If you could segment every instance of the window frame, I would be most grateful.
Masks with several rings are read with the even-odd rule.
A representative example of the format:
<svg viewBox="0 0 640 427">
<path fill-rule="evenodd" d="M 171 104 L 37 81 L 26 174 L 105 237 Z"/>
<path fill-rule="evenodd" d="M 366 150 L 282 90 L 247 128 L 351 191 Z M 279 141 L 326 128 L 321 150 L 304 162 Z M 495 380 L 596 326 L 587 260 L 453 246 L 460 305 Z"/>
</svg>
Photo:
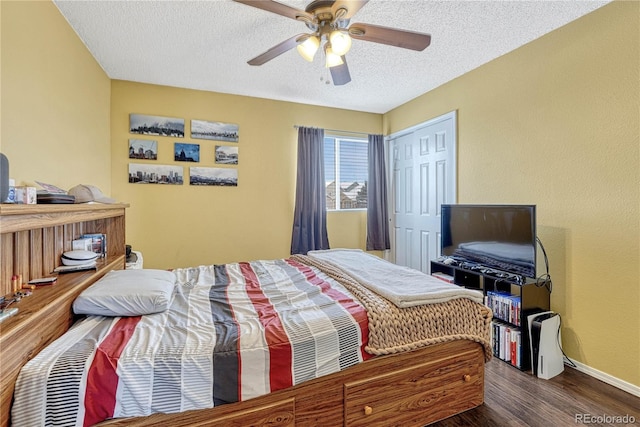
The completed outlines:
<svg viewBox="0 0 640 427">
<path fill-rule="evenodd" d="M 367 177 L 364 181 L 366 186 L 368 183 L 368 170 L 369 166 L 368 161 L 368 138 L 364 137 L 359 137 L 330 134 L 325 134 L 323 144 L 327 144 L 326 139 L 333 139 L 334 155 L 334 162 L 333 167 L 335 171 L 335 175 L 336 195 L 334 206 L 330 207 L 327 203 L 326 210 L 328 212 L 343 212 L 366 211 L 368 207 L 343 208 L 340 206 L 339 189 L 341 165 L 340 156 L 340 142 L 354 142 L 364 144 L 367 150 L 367 156 L 365 160 L 367 172 Z M 323 162 L 326 176 L 326 153 Z M 325 183 L 327 182 L 327 178 L 325 175 Z M 325 187 L 325 192 L 328 186 L 327 184 Z M 325 195 L 325 200 L 327 199 L 326 194 Z"/>
</svg>

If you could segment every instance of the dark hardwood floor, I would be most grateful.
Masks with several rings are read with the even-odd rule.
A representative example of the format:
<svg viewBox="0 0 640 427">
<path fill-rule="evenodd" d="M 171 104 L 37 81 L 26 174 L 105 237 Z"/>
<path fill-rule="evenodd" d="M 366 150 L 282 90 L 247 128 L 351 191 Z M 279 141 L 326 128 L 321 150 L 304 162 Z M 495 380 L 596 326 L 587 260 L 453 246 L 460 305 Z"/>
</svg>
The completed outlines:
<svg viewBox="0 0 640 427">
<path fill-rule="evenodd" d="M 520 371 L 495 358 L 486 364 L 485 379 L 485 403 L 479 407 L 432 425 L 438 427 L 469 426 L 533 426 L 547 427 L 588 425 L 593 426 L 640 426 L 640 398 L 623 391 L 567 366 L 563 373 L 549 380 L 540 379 L 528 373 Z"/>
</svg>

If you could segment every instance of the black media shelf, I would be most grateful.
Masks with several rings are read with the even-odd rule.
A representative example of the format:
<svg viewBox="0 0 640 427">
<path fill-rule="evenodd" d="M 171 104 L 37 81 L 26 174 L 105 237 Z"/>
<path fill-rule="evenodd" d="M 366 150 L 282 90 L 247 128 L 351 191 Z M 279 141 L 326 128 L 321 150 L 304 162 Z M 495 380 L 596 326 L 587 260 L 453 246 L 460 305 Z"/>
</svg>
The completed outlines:
<svg viewBox="0 0 640 427">
<path fill-rule="evenodd" d="M 547 287 L 538 283 L 534 280 L 499 272 L 479 265 L 457 262 L 452 264 L 436 261 L 431 261 L 431 273 L 442 273 L 452 277 L 455 284 L 467 288 L 482 291 L 485 298 L 485 302 L 493 311 L 493 333 L 492 337 L 494 356 L 525 372 L 531 369 L 531 357 L 527 316 L 550 309 L 550 293 Z"/>
</svg>

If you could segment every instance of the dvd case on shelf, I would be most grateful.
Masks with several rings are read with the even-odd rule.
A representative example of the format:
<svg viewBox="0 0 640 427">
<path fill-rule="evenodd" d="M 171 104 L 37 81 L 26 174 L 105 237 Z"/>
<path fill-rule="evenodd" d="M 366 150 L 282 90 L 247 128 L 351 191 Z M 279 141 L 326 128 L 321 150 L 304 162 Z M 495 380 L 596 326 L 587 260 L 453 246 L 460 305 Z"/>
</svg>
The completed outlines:
<svg viewBox="0 0 640 427">
<path fill-rule="evenodd" d="M 513 324 L 516 326 L 520 326 L 521 299 L 520 296 L 510 294 L 505 292 L 493 291 L 488 291 L 486 297 L 486 305 L 493 310 L 494 316 L 500 319 Z"/>
<path fill-rule="evenodd" d="M 88 233 L 80 236 L 80 239 L 92 239 L 92 243 L 91 247 L 93 252 L 97 253 L 99 258 L 106 258 L 107 252 L 107 238 L 106 234 L 98 233 Z"/>
<path fill-rule="evenodd" d="M 492 320 L 492 343 L 493 355 L 498 358 L 509 363 L 517 368 L 521 368 L 522 347 L 521 338 L 521 330 L 498 320 Z"/>
</svg>

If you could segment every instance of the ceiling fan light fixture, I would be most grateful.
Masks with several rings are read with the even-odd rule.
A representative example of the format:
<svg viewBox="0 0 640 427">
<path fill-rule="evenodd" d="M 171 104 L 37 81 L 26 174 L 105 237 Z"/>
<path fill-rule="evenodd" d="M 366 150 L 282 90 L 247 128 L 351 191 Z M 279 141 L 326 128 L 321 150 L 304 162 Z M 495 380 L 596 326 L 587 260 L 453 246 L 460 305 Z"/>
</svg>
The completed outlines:
<svg viewBox="0 0 640 427">
<path fill-rule="evenodd" d="M 348 52 L 351 47 L 352 42 L 351 38 L 348 33 L 340 30 L 335 30 L 329 35 L 329 40 L 331 44 L 331 47 L 334 53 L 340 56 L 344 55 Z"/>
<path fill-rule="evenodd" d="M 317 36 L 309 36 L 303 43 L 298 44 L 297 49 L 299 54 L 307 61 L 312 62 L 315 54 L 319 47 L 320 42 Z"/>
<path fill-rule="evenodd" d="M 340 65 L 344 63 L 340 55 L 334 52 L 330 44 L 328 42 L 325 46 L 325 68 L 329 68 Z"/>
</svg>

